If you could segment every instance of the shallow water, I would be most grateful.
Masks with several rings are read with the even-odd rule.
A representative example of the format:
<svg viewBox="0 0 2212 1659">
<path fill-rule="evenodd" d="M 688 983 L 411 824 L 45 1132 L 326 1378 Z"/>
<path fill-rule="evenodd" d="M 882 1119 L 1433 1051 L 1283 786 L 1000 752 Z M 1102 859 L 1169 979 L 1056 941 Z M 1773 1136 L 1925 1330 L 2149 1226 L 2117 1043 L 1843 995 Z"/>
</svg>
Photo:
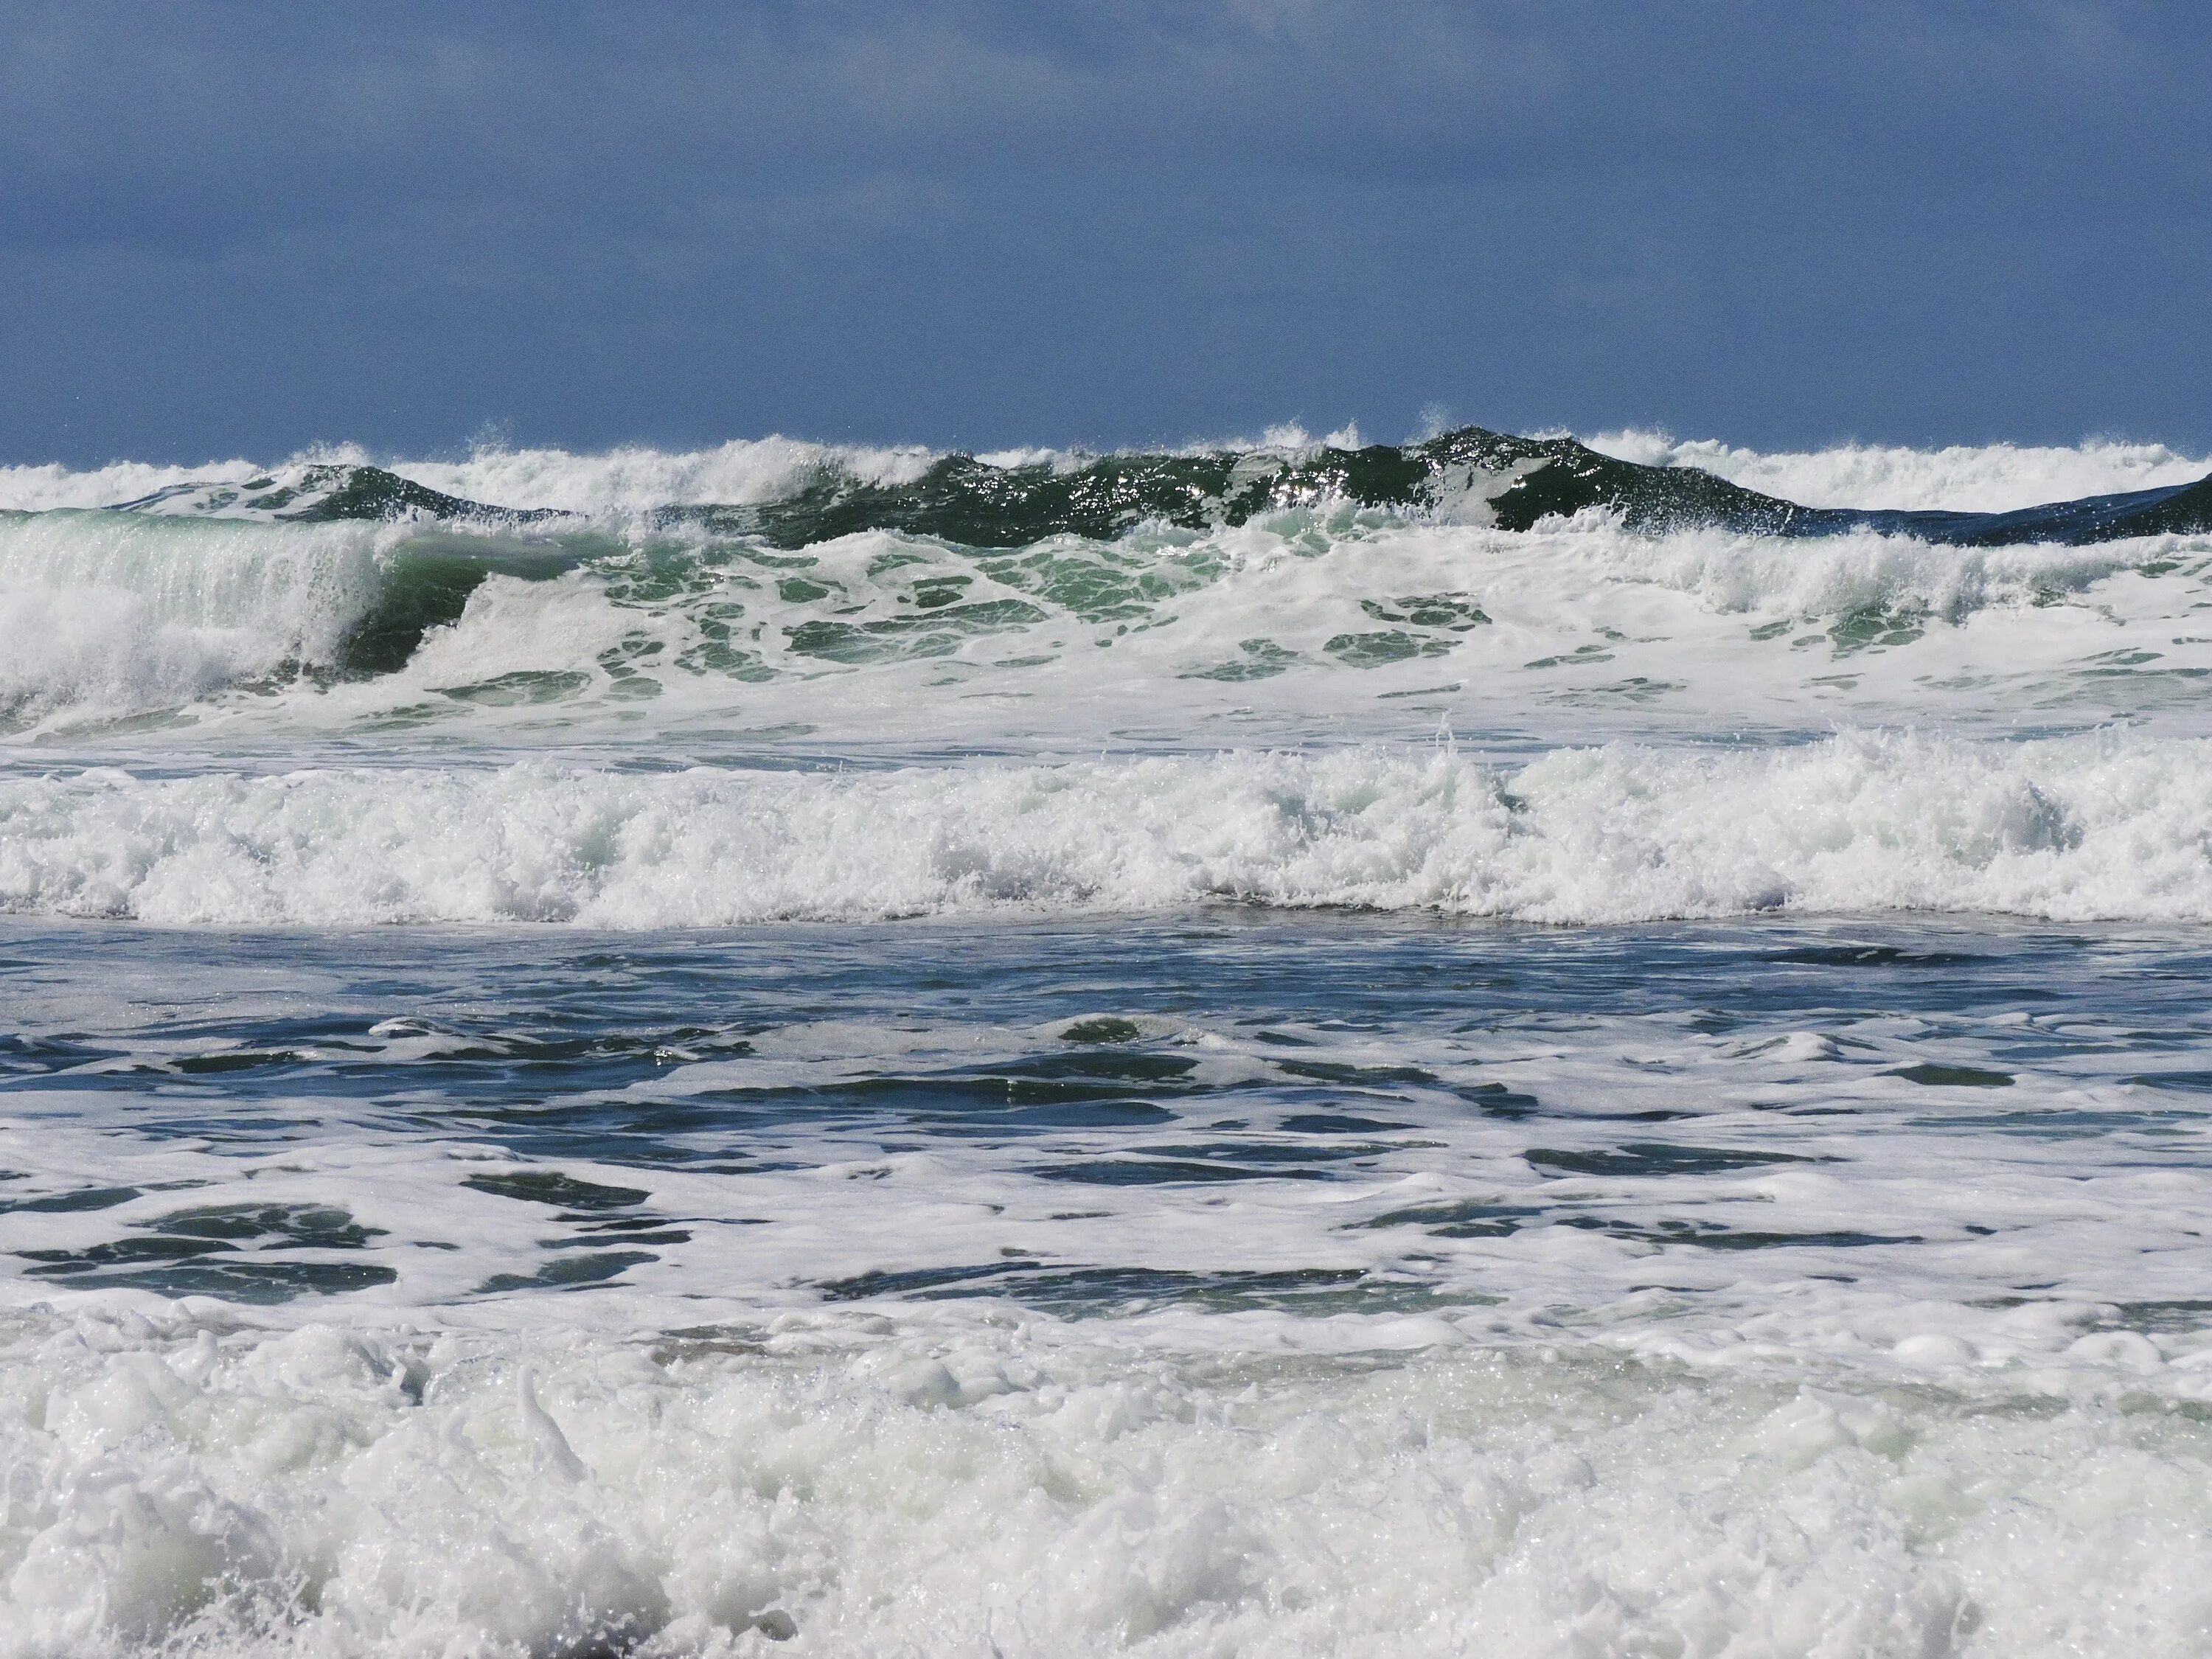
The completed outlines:
<svg viewBox="0 0 2212 1659">
<path fill-rule="evenodd" d="M 2192 932 L 1852 919 L 1560 930 L 1431 921 L 1216 913 L 1133 921 L 792 927 L 677 936 L 464 931 L 222 934 L 17 922 L 6 927 L 8 1337 L 15 1650 L 190 1636 L 227 1650 L 439 1650 L 455 1639 L 549 1651 L 647 1637 L 670 1652 L 793 1634 L 814 1650 L 1099 1650 L 1629 1651 L 1676 1640 L 1772 1652 L 2193 1651 L 2202 1644 L 2212 1446 L 2212 1030 Z"/>
<path fill-rule="evenodd" d="M 1561 931 L 1443 921 L 1228 913 L 1149 920 L 773 928 L 666 936 L 459 931 L 227 934 L 9 924 L 9 1213 L 25 1293 L 118 1286 L 275 1304 L 314 1290 L 375 1289 L 378 1305 L 422 1308 L 618 1279 L 637 1304 L 715 1318 L 896 1294 L 1101 1314 L 1159 1305 L 1464 1314 L 1502 1329 L 1559 1328 L 1666 1343 L 1753 1317 L 1802 1342 L 1887 1349 L 1853 1322 L 1929 1296 L 1963 1304 L 1950 1320 L 2019 1327 L 2030 1303 L 2100 1325 L 2180 1321 L 2208 1260 L 2190 1227 L 2204 1192 L 2212 1087 L 2203 941 L 2172 931 L 1846 920 Z"/>
</svg>

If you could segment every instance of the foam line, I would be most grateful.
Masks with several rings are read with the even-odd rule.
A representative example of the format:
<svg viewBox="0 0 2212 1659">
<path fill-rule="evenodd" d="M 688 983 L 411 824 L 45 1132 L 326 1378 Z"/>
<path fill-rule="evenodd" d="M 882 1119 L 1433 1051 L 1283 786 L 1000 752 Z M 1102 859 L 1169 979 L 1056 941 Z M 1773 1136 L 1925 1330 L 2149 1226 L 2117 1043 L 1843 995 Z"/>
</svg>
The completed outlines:
<svg viewBox="0 0 2212 1659">
<path fill-rule="evenodd" d="M 200 923 L 547 922 L 643 928 L 989 911 L 1153 911 L 1210 902 L 1409 909 L 1562 923 L 1717 916 L 1754 911 L 1986 910 L 2053 918 L 2212 919 L 2212 744 L 2115 734 L 2011 744 L 1877 732 L 1791 749 L 1698 753 L 1624 746 L 1557 751 L 1523 767 L 1483 766 L 1450 754 L 1375 750 L 907 769 L 888 774 L 603 773 L 529 763 L 493 770 L 422 769 L 143 779 L 109 770 L 0 783 L 0 903 L 16 910 Z"/>
</svg>

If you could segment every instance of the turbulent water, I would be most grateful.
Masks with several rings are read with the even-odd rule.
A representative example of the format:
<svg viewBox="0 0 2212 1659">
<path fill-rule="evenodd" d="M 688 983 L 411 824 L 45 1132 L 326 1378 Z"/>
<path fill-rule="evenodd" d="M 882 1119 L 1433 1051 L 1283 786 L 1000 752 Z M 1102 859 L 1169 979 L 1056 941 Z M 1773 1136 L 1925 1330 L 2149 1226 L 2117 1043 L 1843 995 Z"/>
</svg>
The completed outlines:
<svg viewBox="0 0 2212 1659">
<path fill-rule="evenodd" d="M 760 441 L 697 453 L 499 452 L 428 464 L 335 450 L 264 465 L 0 471 L 0 1655 L 1285 1655 L 2019 1656 L 2212 1651 L 2212 460 L 2145 446 L 1761 453 L 1643 433 L 1523 439 L 1468 428 L 1396 447 L 1339 434 L 1168 453 L 957 455 Z"/>
</svg>

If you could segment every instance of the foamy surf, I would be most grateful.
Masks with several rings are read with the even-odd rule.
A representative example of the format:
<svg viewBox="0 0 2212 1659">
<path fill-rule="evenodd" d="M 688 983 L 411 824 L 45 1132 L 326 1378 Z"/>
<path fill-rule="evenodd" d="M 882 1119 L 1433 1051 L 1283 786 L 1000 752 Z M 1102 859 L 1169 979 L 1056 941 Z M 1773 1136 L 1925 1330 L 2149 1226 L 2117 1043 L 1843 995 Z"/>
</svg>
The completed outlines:
<svg viewBox="0 0 2212 1659">
<path fill-rule="evenodd" d="M 33 1387 L 48 1425 L 15 1461 L 12 1656 L 196 1650 L 229 1654 L 572 1653 L 914 1652 L 1018 1656 L 1114 1652 L 1439 1655 L 1700 1650 L 1752 1654 L 2189 1653 L 2203 1627 L 2203 1427 L 2186 1417 L 2086 1406 L 2025 1410 L 1988 1384 L 1845 1398 L 1817 1384 L 1703 1376 L 1589 1354 L 1425 1354 L 1394 1364 L 1184 1360 L 1027 1322 L 901 1327 L 805 1321 L 641 1343 L 311 1328 L 284 1334 L 92 1314 L 15 1323 L 8 1380 Z"/>
<path fill-rule="evenodd" d="M 1590 515 L 1522 532 L 1407 520 L 1340 503 L 1291 508 L 1200 533 L 1155 526 L 1106 540 L 1069 536 L 1000 552 L 883 531 L 842 535 L 790 551 L 699 526 L 613 532 L 548 524 L 272 523 L 69 511 L 0 520 L 0 609 L 16 645 L 0 662 L 0 726 L 49 741 L 115 726 L 250 728 L 266 740 L 438 726 L 449 738 L 528 732 L 527 741 L 633 741 L 638 731 L 804 726 L 830 742 L 963 744 L 1211 744 L 1405 734 L 1439 724 L 1567 742 L 1582 734 L 1930 718 L 1981 725 L 2143 719 L 2201 730 L 2196 683 L 2212 670 L 2212 637 L 2200 624 L 2212 538 L 2169 535 L 2088 546 L 1948 547 L 1866 531 L 1801 541 L 1702 528 L 1648 536 Z"/>
<path fill-rule="evenodd" d="M 22 989 L 0 1147 L 14 1273 L 0 1327 L 0 1433 L 12 1472 L 0 1521 L 0 1651 L 11 1655 L 873 1652 L 1567 1654 L 1704 1647 L 1755 1655 L 2190 1653 L 2202 1637 L 2206 1468 L 2201 1085 L 2181 1038 L 2203 1020 L 2176 936 L 1944 927 L 1442 931 L 1264 918 L 1231 925 L 802 930 L 696 941 L 392 933 L 295 940 L 112 928 L 7 932 L 9 956 L 45 963 Z"/>
<path fill-rule="evenodd" d="M 393 769 L 143 779 L 114 769 L 0 782 L 0 905 L 18 911 L 218 925 L 543 921 L 647 929 L 992 911 L 1158 911 L 1211 902 L 1404 909 L 1564 924 L 1717 916 L 1758 911 L 1994 911 L 2057 919 L 2212 919 L 2212 748 L 2113 734 L 2002 745 L 1872 733 L 1784 749 L 1710 752 L 1627 748 L 1559 751 L 1522 767 L 1370 750 L 864 772 L 611 774 L 526 763 L 492 770 Z"/>
</svg>

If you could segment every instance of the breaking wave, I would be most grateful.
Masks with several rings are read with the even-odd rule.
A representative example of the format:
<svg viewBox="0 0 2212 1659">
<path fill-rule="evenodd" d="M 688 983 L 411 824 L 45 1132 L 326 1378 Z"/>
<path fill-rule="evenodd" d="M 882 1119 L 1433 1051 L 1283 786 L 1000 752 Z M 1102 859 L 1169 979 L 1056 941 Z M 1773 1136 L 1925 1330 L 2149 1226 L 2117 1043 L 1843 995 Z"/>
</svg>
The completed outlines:
<svg viewBox="0 0 2212 1659">
<path fill-rule="evenodd" d="M 813 445 L 775 438 L 677 456 L 636 449 L 586 458 L 556 451 L 486 452 L 467 462 L 375 465 L 356 449 L 327 450 L 267 471 L 226 462 L 199 471 L 125 464 L 86 475 L 46 467 L 0 470 L 0 508 L 101 507 L 167 514 L 307 521 L 411 518 L 514 525 L 553 518 L 636 518 L 659 525 L 694 523 L 789 549 L 864 530 L 886 530 L 991 548 L 1024 546 L 1055 535 L 1113 537 L 1146 522 L 1200 530 L 1241 523 L 1258 514 L 1332 500 L 1522 530 L 1549 518 L 1600 509 L 1642 532 L 1698 526 L 1798 537 L 1869 529 L 1960 544 L 2096 541 L 2212 529 L 2212 468 L 2160 448 L 2104 445 L 2073 451 L 1843 451 L 1779 458 L 1626 432 L 1585 444 L 1568 435 L 1523 437 L 1468 427 L 1404 446 L 1362 444 L 1352 428 L 1317 443 L 1289 428 L 1255 446 L 1097 453 L 1041 450 L 981 455 Z"/>
<path fill-rule="evenodd" d="M 359 714 L 427 697 L 456 709 L 653 699 L 744 704 L 763 685 L 817 684 L 816 703 L 869 704 L 866 672 L 941 663 L 948 674 L 983 675 L 1031 702 L 1078 708 L 1125 681 L 1151 706 L 1261 696 L 1319 710 L 1438 684 L 1439 674 L 1538 703 L 1563 676 L 1634 659 L 1604 682 L 1626 690 L 1816 679 L 1840 656 L 1861 676 L 1882 652 L 1996 611 L 2021 635 L 2008 665 L 2045 667 L 2093 693 L 2113 680 L 2113 657 L 2191 677 L 2190 635 L 2155 636 L 2156 624 L 2192 629 L 2209 550 L 2199 538 L 1955 548 L 1864 530 L 1806 541 L 1701 527 L 1644 536 L 1599 515 L 1520 531 L 1400 520 L 1334 501 L 1198 533 L 1164 526 L 1000 550 L 875 530 L 791 549 L 696 523 L 652 527 L 449 521 L 270 521 L 72 510 L 0 518 L 0 731 L 87 724 L 226 701 L 234 711 L 277 694 L 382 681 Z M 2154 635 L 2081 640 L 2037 608 L 2081 605 L 2112 613 L 2100 586 L 2126 572 L 2150 578 L 2131 602 Z M 909 687 L 953 716 L 965 688 Z M 1912 684 L 1894 669 L 1868 679 L 1869 692 Z"/>
</svg>

